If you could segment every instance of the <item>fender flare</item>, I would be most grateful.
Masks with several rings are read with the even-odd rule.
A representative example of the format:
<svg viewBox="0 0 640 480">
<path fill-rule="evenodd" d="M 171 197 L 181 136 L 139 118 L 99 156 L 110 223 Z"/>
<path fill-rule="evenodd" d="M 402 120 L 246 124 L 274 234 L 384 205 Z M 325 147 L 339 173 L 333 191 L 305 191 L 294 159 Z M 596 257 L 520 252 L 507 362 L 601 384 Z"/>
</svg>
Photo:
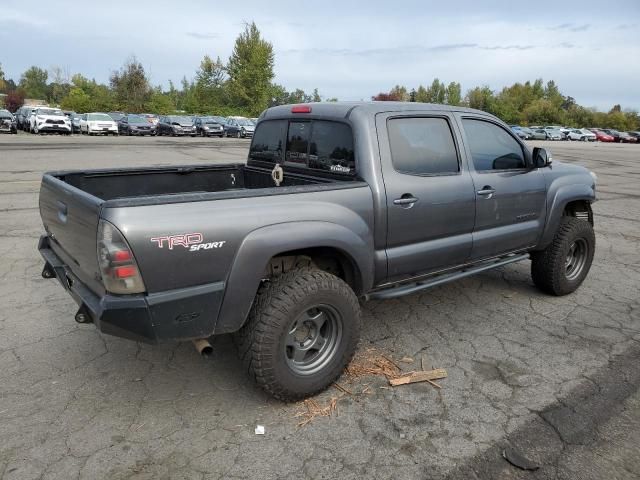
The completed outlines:
<svg viewBox="0 0 640 480">
<path fill-rule="evenodd" d="M 350 258 L 358 271 L 363 292 L 372 288 L 374 275 L 373 240 L 360 237 L 356 233 L 341 225 L 322 221 L 306 221 L 270 225 L 253 231 L 245 238 L 236 253 L 226 284 L 225 294 L 214 330 L 215 334 L 235 332 L 242 327 L 248 315 L 268 264 L 273 257 L 285 252 L 308 248 L 327 247 L 339 250 Z"/>
<path fill-rule="evenodd" d="M 568 204 L 575 201 L 586 201 L 592 204 L 596 199 L 595 191 L 590 185 L 582 184 L 572 184 L 559 187 L 548 205 L 547 221 L 540 240 L 537 250 L 546 248 L 552 241 L 562 218 L 565 209 Z"/>
</svg>

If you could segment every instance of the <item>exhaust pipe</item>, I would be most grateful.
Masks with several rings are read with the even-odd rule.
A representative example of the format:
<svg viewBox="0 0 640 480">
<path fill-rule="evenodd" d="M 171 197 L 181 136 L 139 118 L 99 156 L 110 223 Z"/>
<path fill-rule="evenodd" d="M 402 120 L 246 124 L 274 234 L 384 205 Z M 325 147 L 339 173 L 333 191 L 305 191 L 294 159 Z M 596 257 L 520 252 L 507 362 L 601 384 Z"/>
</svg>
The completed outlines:
<svg viewBox="0 0 640 480">
<path fill-rule="evenodd" d="M 194 346 L 198 353 L 204 357 L 208 357 L 212 355 L 213 351 L 213 347 L 212 346 L 207 339 L 202 338 L 193 340 Z"/>
</svg>

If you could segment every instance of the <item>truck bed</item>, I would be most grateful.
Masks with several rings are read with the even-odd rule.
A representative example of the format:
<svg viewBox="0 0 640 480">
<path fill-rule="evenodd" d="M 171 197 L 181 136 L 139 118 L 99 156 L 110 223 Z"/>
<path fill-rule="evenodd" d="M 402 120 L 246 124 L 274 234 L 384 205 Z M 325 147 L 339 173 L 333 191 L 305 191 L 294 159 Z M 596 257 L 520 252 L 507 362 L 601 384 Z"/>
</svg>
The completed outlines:
<svg viewBox="0 0 640 480">
<path fill-rule="evenodd" d="M 168 195 L 221 192 L 243 190 L 268 189 L 275 187 L 270 169 L 240 164 L 168 167 L 150 168 L 76 172 L 53 174 L 58 179 L 92 196 L 105 201 L 118 199 Z M 338 182 L 343 183 L 354 179 L 344 176 L 334 178 L 291 173 L 287 172 L 280 187 L 330 184 Z"/>
</svg>

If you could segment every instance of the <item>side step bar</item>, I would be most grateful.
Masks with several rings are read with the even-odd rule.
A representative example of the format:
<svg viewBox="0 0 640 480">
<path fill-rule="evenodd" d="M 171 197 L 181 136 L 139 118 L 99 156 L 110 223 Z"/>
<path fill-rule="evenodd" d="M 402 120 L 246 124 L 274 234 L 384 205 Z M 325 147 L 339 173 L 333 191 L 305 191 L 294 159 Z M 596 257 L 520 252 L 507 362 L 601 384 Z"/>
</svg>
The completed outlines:
<svg viewBox="0 0 640 480">
<path fill-rule="evenodd" d="M 414 283 L 392 287 L 383 290 L 371 292 L 364 297 L 368 300 L 397 298 L 401 296 L 408 295 L 426 289 L 449 282 L 457 280 L 488 270 L 530 258 L 527 252 L 526 254 L 519 254 L 501 258 L 490 262 L 469 266 L 460 270 L 435 276 L 435 277 Z"/>
</svg>

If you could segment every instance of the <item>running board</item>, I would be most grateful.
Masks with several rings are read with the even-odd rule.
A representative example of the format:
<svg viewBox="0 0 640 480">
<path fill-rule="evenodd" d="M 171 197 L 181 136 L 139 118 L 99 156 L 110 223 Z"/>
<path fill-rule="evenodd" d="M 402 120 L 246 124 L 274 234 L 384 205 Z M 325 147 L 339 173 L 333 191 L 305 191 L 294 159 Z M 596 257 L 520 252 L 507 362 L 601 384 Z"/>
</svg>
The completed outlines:
<svg viewBox="0 0 640 480">
<path fill-rule="evenodd" d="M 473 275 L 485 271 L 529 258 L 529 253 L 513 255 L 494 261 L 473 266 L 469 266 L 461 270 L 449 273 L 438 275 L 433 278 L 409 284 L 389 288 L 382 290 L 369 293 L 364 297 L 368 300 L 373 299 L 389 299 L 411 294 L 426 289 Z"/>
</svg>

